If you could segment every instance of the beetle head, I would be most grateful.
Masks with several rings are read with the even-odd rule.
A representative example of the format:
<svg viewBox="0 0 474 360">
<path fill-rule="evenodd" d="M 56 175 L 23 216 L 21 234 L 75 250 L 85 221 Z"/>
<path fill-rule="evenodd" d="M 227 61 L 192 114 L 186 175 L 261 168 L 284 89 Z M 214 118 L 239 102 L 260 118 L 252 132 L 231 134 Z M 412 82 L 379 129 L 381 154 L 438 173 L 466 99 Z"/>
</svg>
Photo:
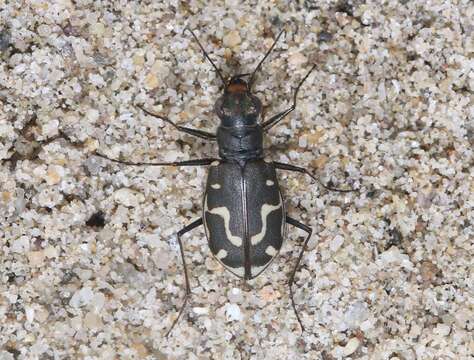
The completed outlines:
<svg viewBox="0 0 474 360">
<path fill-rule="evenodd" d="M 224 93 L 216 102 L 215 107 L 215 112 L 221 120 L 223 126 L 234 126 L 251 125 L 256 124 L 262 109 L 262 105 L 260 100 L 250 92 L 247 82 L 240 77 L 244 75 L 239 75 L 231 78 L 229 82 L 226 85 Z"/>
<path fill-rule="evenodd" d="M 215 112 L 221 120 L 221 124 L 226 127 L 252 125 L 257 124 L 258 118 L 262 110 L 262 103 L 256 96 L 252 95 L 251 90 L 256 74 L 259 70 L 264 62 L 270 54 L 280 38 L 285 31 L 281 31 L 268 51 L 251 74 L 241 74 L 234 76 L 227 82 L 219 69 L 211 59 L 195 34 L 190 28 L 186 28 L 193 36 L 203 53 L 205 58 L 210 62 L 222 82 L 225 86 L 224 94 L 215 102 Z M 242 77 L 250 75 L 249 82 L 242 80 Z"/>
</svg>

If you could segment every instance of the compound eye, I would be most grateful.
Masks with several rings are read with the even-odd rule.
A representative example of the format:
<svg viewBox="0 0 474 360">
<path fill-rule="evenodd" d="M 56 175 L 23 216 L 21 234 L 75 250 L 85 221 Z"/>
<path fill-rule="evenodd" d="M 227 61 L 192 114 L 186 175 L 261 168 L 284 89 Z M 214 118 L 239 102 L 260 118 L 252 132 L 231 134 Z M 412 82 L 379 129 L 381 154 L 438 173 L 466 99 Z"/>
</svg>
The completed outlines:
<svg viewBox="0 0 474 360">
<path fill-rule="evenodd" d="M 253 105 L 249 107 L 247 111 L 247 115 L 252 116 L 257 114 L 257 110 L 255 106 Z"/>
<path fill-rule="evenodd" d="M 255 98 L 251 98 L 246 107 L 246 115 L 251 116 L 257 116 L 259 113 L 261 108 L 261 104 L 259 100 Z"/>
<path fill-rule="evenodd" d="M 233 109 L 234 108 L 225 107 L 227 106 L 222 106 L 221 111 L 221 113 L 225 116 L 229 116 L 229 117 L 233 115 L 234 114 Z"/>
<path fill-rule="evenodd" d="M 216 102 L 214 107 L 215 111 L 219 118 L 221 118 L 227 114 L 226 108 L 223 101 L 222 97 L 220 97 Z"/>
</svg>

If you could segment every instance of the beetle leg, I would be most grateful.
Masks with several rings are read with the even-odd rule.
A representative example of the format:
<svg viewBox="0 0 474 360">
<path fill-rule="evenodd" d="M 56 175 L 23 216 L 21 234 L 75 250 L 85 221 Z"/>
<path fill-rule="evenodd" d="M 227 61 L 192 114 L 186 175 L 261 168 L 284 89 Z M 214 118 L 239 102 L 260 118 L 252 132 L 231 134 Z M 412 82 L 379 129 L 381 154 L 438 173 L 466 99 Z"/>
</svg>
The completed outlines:
<svg viewBox="0 0 474 360">
<path fill-rule="evenodd" d="M 339 192 L 350 192 L 357 191 L 357 189 L 341 189 L 335 188 L 328 186 L 323 183 L 315 176 L 310 173 L 307 169 L 289 164 L 277 162 L 274 162 L 275 167 L 278 169 L 293 171 L 309 175 L 312 179 L 316 181 L 327 190 Z"/>
<path fill-rule="evenodd" d="M 275 115 L 268 120 L 263 122 L 262 125 L 263 131 L 266 132 L 284 118 L 296 108 L 297 98 L 297 97 L 299 90 L 305 81 L 314 69 L 315 69 L 316 65 L 313 65 L 313 66 L 307 73 L 297 86 L 295 89 L 293 96 L 293 104 L 287 109 Z"/>
<path fill-rule="evenodd" d="M 294 281 L 295 274 L 298 268 L 301 261 L 312 233 L 311 227 L 301 223 L 287 215 L 286 220 L 287 223 L 296 227 L 302 230 L 308 234 L 304 242 L 301 250 L 298 257 L 289 279 L 289 284 L 290 296 L 293 308 L 297 319 L 300 325 L 303 333 L 305 331 L 304 327 L 300 318 L 295 304 L 293 290 L 292 286 Z"/>
<path fill-rule="evenodd" d="M 213 162 L 219 160 L 214 158 L 194 159 L 182 161 L 174 162 L 133 162 L 110 158 L 103 154 L 94 151 L 94 155 L 105 159 L 114 162 L 126 165 L 135 166 L 175 166 L 179 167 L 184 166 L 202 166 L 209 165 Z"/>
<path fill-rule="evenodd" d="M 180 249 L 180 252 L 184 271 L 185 279 L 185 294 L 184 301 L 175 320 L 173 322 L 170 328 L 164 337 L 168 337 L 171 332 L 178 321 L 184 310 L 190 295 L 191 294 L 190 285 L 186 264 L 185 260 L 184 253 L 183 245 L 180 237 L 203 224 L 203 220 L 204 219 L 200 218 L 189 224 L 186 226 L 177 233 L 177 237 Z"/>
<path fill-rule="evenodd" d="M 155 113 L 148 110 L 141 106 L 137 105 L 139 108 L 147 114 L 154 117 L 158 118 L 164 121 L 172 126 L 179 131 L 207 140 L 211 141 L 215 141 L 216 139 L 216 135 L 205 131 L 186 127 L 181 126 L 176 124 L 166 117 Z"/>
</svg>

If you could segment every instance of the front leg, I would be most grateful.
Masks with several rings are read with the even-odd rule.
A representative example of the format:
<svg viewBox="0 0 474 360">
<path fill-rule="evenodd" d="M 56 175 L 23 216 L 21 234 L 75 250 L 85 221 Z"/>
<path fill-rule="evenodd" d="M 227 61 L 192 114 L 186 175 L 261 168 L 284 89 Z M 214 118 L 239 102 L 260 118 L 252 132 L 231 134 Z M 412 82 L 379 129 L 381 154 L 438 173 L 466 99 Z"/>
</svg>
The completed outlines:
<svg viewBox="0 0 474 360">
<path fill-rule="evenodd" d="M 211 141 L 215 141 L 217 136 L 213 134 L 205 131 L 186 127 L 181 126 L 176 124 L 166 117 L 155 113 L 148 110 L 141 106 L 137 106 L 147 114 L 162 120 L 169 124 L 179 131 L 207 140 Z"/>
<path fill-rule="evenodd" d="M 296 108 L 297 98 L 297 97 L 299 90 L 305 81 L 314 69 L 315 69 L 316 65 L 313 65 L 313 66 L 304 77 L 297 86 L 294 92 L 293 97 L 293 104 L 287 109 L 275 115 L 268 120 L 262 123 L 262 127 L 264 132 L 266 132 L 284 118 Z"/>
<path fill-rule="evenodd" d="M 356 191 L 356 189 L 339 189 L 328 186 L 324 184 L 316 177 L 307 170 L 307 169 L 289 164 L 277 162 L 274 162 L 275 167 L 278 169 L 287 170 L 302 173 L 309 175 L 312 179 L 316 181 L 322 186 L 326 189 L 329 190 L 339 192 L 349 192 Z"/>
</svg>

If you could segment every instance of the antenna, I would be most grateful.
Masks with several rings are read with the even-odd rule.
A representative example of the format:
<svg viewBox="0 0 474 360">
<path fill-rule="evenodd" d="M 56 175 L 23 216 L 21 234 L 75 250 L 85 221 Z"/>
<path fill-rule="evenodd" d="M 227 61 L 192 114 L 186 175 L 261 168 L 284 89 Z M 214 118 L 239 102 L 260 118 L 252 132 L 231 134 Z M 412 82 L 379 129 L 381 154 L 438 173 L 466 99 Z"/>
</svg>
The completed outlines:
<svg viewBox="0 0 474 360">
<path fill-rule="evenodd" d="M 282 34 L 286 32 L 284 29 L 278 34 L 278 35 L 274 42 L 261 61 L 260 61 L 255 69 L 252 74 L 248 85 L 249 89 L 251 89 L 254 79 L 256 73 L 261 67 L 263 63 L 270 54 L 274 48 Z"/>
<path fill-rule="evenodd" d="M 186 27 L 185 30 L 188 30 L 192 35 L 198 44 L 204 55 L 207 60 L 211 63 L 215 70 L 218 75 L 222 81 L 225 87 L 226 83 L 226 82 L 223 76 L 220 71 L 210 57 L 200 42 L 198 38 L 192 30 L 188 27 Z"/>
</svg>

